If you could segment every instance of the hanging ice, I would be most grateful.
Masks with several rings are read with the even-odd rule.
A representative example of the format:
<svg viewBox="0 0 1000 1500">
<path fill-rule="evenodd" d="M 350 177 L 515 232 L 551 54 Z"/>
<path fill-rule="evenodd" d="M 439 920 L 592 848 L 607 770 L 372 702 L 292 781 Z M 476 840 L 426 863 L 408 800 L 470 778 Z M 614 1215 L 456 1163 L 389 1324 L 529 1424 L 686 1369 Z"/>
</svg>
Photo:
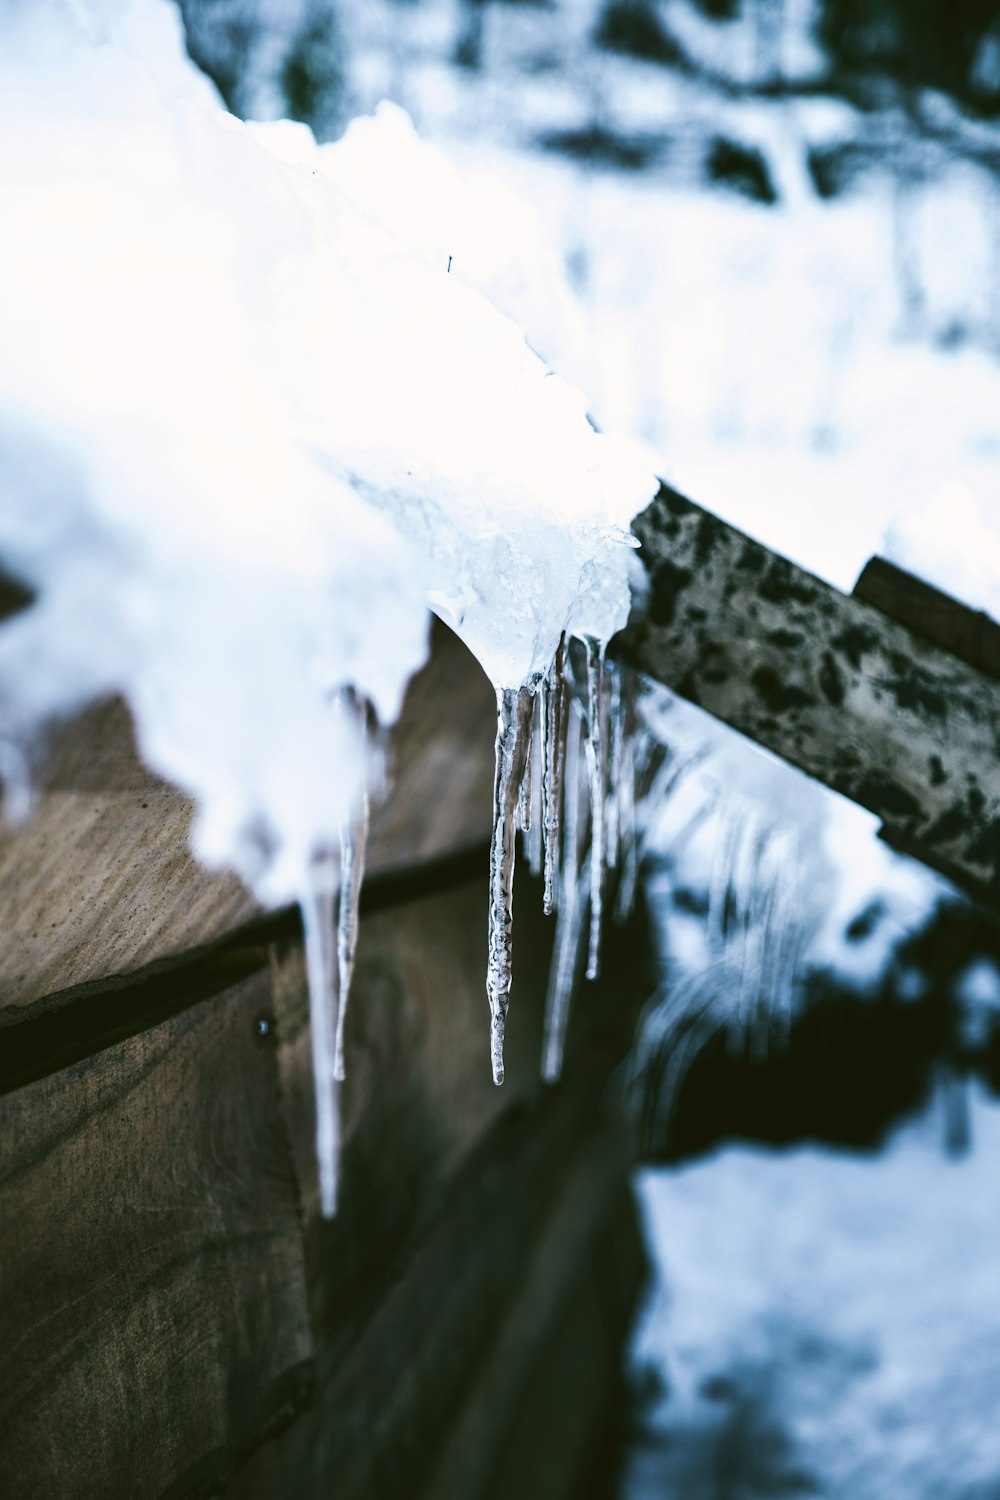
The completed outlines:
<svg viewBox="0 0 1000 1500">
<path fill-rule="evenodd" d="M 341 876 L 338 923 L 339 1001 L 334 1067 L 334 1076 L 339 1082 L 345 1079 L 344 1047 L 346 1018 L 357 943 L 361 891 L 364 875 L 370 815 L 368 787 L 363 785 L 359 798 L 358 806 L 348 823 L 341 825 L 340 849 L 341 853 Z M 367 705 L 357 703 L 352 694 L 350 701 L 358 724 L 363 752 L 367 738 Z"/>
<path fill-rule="evenodd" d="M 526 775 L 530 777 L 531 823 L 527 833 L 526 844 L 529 868 L 533 876 L 541 877 L 543 864 L 543 803 L 542 798 L 544 749 L 543 728 L 546 698 L 545 681 L 544 677 L 540 682 L 534 697 L 531 744 Z"/>
<path fill-rule="evenodd" d="M 620 849 L 619 790 L 622 775 L 623 749 L 628 733 L 625 721 L 627 713 L 627 702 L 622 693 L 622 670 L 612 661 L 605 661 L 604 672 L 608 690 L 608 796 L 605 835 L 605 859 L 609 869 L 618 868 Z"/>
<path fill-rule="evenodd" d="M 543 762 L 542 783 L 542 809 L 544 860 L 543 908 L 546 914 L 551 914 L 556 904 L 556 881 L 559 864 L 563 761 L 565 745 L 567 703 L 565 637 L 561 635 L 551 667 L 543 683 L 543 693 L 541 714 Z"/>
<path fill-rule="evenodd" d="M 336 1212 L 339 1168 L 340 1136 L 339 1092 L 335 1066 L 339 1003 L 339 972 L 335 936 L 335 903 L 340 877 L 339 862 L 333 853 L 319 852 L 311 862 L 308 883 L 300 898 L 304 933 L 310 1005 L 310 1019 L 321 1211 L 328 1218 Z"/>
<path fill-rule="evenodd" d="M 591 816 L 590 895 L 590 930 L 587 969 L 587 978 L 593 980 L 598 976 L 600 939 L 603 910 L 603 890 L 605 866 L 605 799 L 603 715 L 603 643 L 588 637 L 585 642 L 587 678 L 587 706 L 585 750 L 590 792 Z"/>
<path fill-rule="evenodd" d="M 235 868 L 267 905 L 298 899 L 306 922 L 324 1209 L 335 1202 L 337 1044 L 353 955 L 363 850 L 364 756 L 359 726 L 335 710 L 346 692 L 390 724 L 426 647 L 427 601 L 475 651 L 514 718 L 497 763 L 498 818 L 491 870 L 490 1009 L 496 1074 L 509 995 L 513 820 L 527 748 L 523 694 L 551 670 L 533 821 L 556 847 L 564 674 L 553 664 L 567 633 L 605 642 L 628 616 L 629 523 L 656 488 L 644 456 L 591 429 L 585 398 L 550 372 L 509 322 L 457 275 L 385 231 L 365 153 L 396 149 L 384 133 L 321 149 L 301 126 L 245 126 L 227 114 L 185 55 L 177 10 L 156 0 L 45 0 L 0 12 L 0 135 L 0 202 L 0 559 L 36 589 L 38 602 L 0 632 L 0 737 L 7 766 L 18 766 L 46 722 L 108 692 L 129 698 L 144 759 L 196 800 L 193 849 L 207 863 Z M 348 158 L 368 197 L 361 214 L 351 206 Z M 470 280 L 500 286 L 502 273 L 481 268 Z M 332 871 L 344 828 L 343 889 Z"/>
<path fill-rule="evenodd" d="M 487 985 L 491 1022 L 491 1063 L 494 1084 L 502 1084 L 504 1077 L 503 1046 L 512 970 L 512 905 L 515 850 L 515 817 L 525 768 L 532 723 L 533 695 L 529 687 L 501 690 L 497 696 L 498 714 L 490 870 Z"/>
<path fill-rule="evenodd" d="M 587 906 L 588 875 L 579 871 L 580 816 L 580 750 L 581 716 L 574 700 L 569 707 L 564 780 L 564 814 L 558 914 L 546 1002 L 543 1039 L 542 1077 L 547 1082 L 556 1083 L 561 1075 L 569 1008 L 578 966 L 581 933 Z"/>
</svg>

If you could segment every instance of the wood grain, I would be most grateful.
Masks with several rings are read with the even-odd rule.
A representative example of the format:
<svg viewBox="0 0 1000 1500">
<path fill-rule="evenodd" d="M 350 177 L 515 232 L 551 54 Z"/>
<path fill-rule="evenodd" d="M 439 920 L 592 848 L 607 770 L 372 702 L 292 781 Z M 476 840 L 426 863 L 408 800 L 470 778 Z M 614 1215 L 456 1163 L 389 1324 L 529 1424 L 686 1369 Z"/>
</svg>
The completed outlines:
<svg viewBox="0 0 1000 1500">
<path fill-rule="evenodd" d="M 1000 683 L 859 599 L 846 596 L 722 522 L 664 485 L 655 500 L 633 524 L 651 585 L 645 608 L 613 646 L 624 659 L 882 819 L 886 837 L 995 907 L 1000 899 Z"/>
<path fill-rule="evenodd" d="M 255 900 L 235 877 L 199 868 L 187 849 L 193 808 L 185 798 L 150 774 L 140 763 L 127 707 L 117 700 L 93 708 L 61 732 L 53 744 L 38 791 L 36 811 L 27 824 L 0 832 L 0 1027 L 5 1009 L 30 1007 L 83 985 L 155 971 L 157 966 L 205 948 L 261 914 Z M 392 772 L 389 796 L 374 813 L 369 864 L 371 874 L 400 870 L 488 838 L 495 710 L 492 691 L 477 664 L 453 634 L 437 624 L 430 663 L 414 680 L 388 749 Z"/>
<path fill-rule="evenodd" d="M 538 914 L 538 884 L 522 881 L 514 895 L 518 915 L 506 1082 L 499 1090 L 491 1084 L 481 936 L 485 899 L 482 888 L 413 905 L 409 921 L 379 930 L 368 923 L 365 982 L 352 1002 L 341 1210 L 332 1225 L 315 1220 L 314 1168 L 307 1162 L 304 1206 L 318 1348 L 316 1405 L 273 1441 L 264 1445 L 234 1478 L 225 1500 L 322 1500 L 385 1500 L 402 1495 L 438 1500 L 485 1500 L 517 1416 L 515 1394 L 544 1357 L 550 1374 L 531 1390 L 540 1421 L 558 1407 L 563 1431 L 540 1473 L 582 1457 L 580 1423 L 599 1436 L 602 1401 L 617 1368 L 621 1338 L 641 1282 L 641 1257 L 622 1202 L 629 1144 L 600 1107 L 607 1079 L 628 1046 L 639 1004 L 648 992 L 641 927 L 611 932 L 603 981 L 582 987 L 571 1022 L 565 1083 L 548 1089 L 537 1081 L 549 922 Z M 287 1032 L 284 1068 L 294 1139 L 306 1139 L 297 1113 L 307 1107 L 294 1031 Z M 300 987 L 294 955 L 285 955 L 275 1001 L 279 1031 Z M 561 1380 L 551 1379 L 553 1349 Z"/>
<path fill-rule="evenodd" d="M 877 555 L 869 560 L 855 584 L 853 594 L 913 631 L 915 635 L 944 649 L 993 679 L 1000 680 L 1000 625 L 985 612 L 973 609 Z"/>
<path fill-rule="evenodd" d="M 341 1092 L 343 1130 L 342 1203 L 334 1223 L 319 1220 L 307 992 L 300 944 L 291 942 L 276 949 L 274 992 L 280 1066 L 289 1138 L 294 1143 L 310 1263 L 316 1328 L 329 1360 L 382 1290 L 381 1278 L 420 1218 L 432 1213 L 443 1189 L 499 1118 L 540 1095 L 541 1022 L 553 924 L 541 914 L 538 890 L 520 887 L 508 1044 L 508 1082 L 500 1090 L 492 1084 L 489 1057 L 489 1014 L 485 991 L 487 881 L 485 863 L 481 877 L 460 887 L 369 918 L 362 923 L 346 1033 L 346 1080 Z"/>
<path fill-rule="evenodd" d="M 275 1423 L 301 1406 L 312 1380 L 312 1347 L 295 1185 L 281 1117 L 273 1034 L 259 1035 L 259 1022 L 272 1012 L 267 970 L 254 979 L 152 1030 L 0 1100 L 0 1493 L 49 1500 L 94 1500 L 191 1492 L 201 1485 L 216 1486 Z"/>
</svg>

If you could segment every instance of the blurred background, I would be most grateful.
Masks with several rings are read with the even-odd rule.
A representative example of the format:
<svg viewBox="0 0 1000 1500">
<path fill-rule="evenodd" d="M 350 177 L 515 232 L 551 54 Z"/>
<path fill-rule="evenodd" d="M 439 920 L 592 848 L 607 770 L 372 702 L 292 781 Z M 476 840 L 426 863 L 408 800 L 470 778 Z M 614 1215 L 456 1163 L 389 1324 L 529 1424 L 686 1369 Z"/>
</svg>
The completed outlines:
<svg viewBox="0 0 1000 1500">
<path fill-rule="evenodd" d="M 991 0 L 180 0 L 191 54 L 241 117 L 302 120 L 329 141 L 388 98 L 453 159 L 480 195 L 475 222 L 436 218 L 438 203 L 399 184 L 399 220 L 442 235 L 441 254 L 496 269 L 534 261 L 533 276 L 509 290 L 540 353 L 587 391 L 597 423 L 645 438 L 672 485 L 848 591 L 869 556 L 880 551 L 973 605 L 1000 616 L 1000 12 Z M 659 976 L 622 1090 L 639 1123 L 648 1164 L 636 1180 L 654 1264 L 653 1287 L 633 1339 L 612 1488 L 625 1499 L 746 1500 L 767 1496 L 984 1500 L 1000 1496 L 1000 937 L 995 920 L 878 841 L 875 821 L 660 691 L 647 690 L 638 710 L 665 754 L 645 819 L 642 872 Z"/>
</svg>

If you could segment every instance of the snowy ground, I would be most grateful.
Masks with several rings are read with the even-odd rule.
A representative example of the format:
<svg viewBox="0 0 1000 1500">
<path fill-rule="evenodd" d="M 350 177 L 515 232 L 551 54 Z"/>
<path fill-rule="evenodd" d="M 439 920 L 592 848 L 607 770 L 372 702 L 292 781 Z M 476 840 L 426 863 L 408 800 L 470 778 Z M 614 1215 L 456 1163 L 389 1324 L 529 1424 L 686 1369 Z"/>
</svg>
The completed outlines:
<svg viewBox="0 0 1000 1500">
<path fill-rule="evenodd" d="M 621 1500 L 758 1500 L 779 1495 L 844 1500 L 993 1500 L 1000 1494 L 1000 1253 L 1000 1105 L 976 1096 L 972 1108 L 973 1154 L 957 1162 L 941 1154 L 941 1122 L 934 1112 L 901 1130 L 881 1157 L 863 1159 L 809 1145 L 783 1152 L 733 1146 L 680 1169 L 640 1173 L 637 1188 L 656 1268 L 654 1287 L 633 1340 L 632 1378 L 646 1384 L 650 1399 L 629 1446 L 619 1492 Z"/>
</svg>

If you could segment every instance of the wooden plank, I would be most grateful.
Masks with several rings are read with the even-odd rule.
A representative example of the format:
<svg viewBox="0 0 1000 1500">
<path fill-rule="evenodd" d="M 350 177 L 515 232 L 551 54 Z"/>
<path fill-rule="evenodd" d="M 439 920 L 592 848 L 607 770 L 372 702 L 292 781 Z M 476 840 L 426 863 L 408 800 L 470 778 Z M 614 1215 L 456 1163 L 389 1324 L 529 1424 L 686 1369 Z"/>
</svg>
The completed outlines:
<svg viewBox="0 0 1000 1500">
<path fill-rule="evenodd" d="M 606 988 L 579 996 L 568 1048 L 568 1087 L 545 1091 L 537 1076 L 552 921 L 541 916 L 538 883 L 521 881 L 516 892 L 515 980 L 508 1036 L 508 1082 L 498 1091 L 490 1079 L 485 971 L 486 869 L 473 882 L 370 917 L 363 925 L 349 1019 L 341 1213 L 332 1224 L 317 1219 L 307 1007 L 299 946 L 284 939 L 268 969 L 136 1036 L 6 1095 L 0 1108 L 0 1492 L 79 1500 L 116 1495 L 184 1496 L 218 1494 L 239 1461 L 248 1460 L 233 1486 L 273 1484 L 272 1494 L 327 1494 L 334 1477 L 343 1496 L 414 1493 L 409 1476 L 430 1463 L 519 1293 L 522 1275 L 574 1163 L 590 1150 L 603 1082 L 626 1046 L 644 983 L 630 977 L 635 934 L 612 934 Z M 593 1326 L 592 1292 L 580 1328 Z"/>
<path fill-rule="evenodd" d="M 577 1388 L 584 1406 L 592 1405 L 618 1355 L 613 1329 L 622 1329 L 642 1272 L 638 1257 L 625 1254 L 598 1319 L 588 1274 L 620 1205 L 629 1150 L 600 1109 L 606 1080 L 629 1044 L 638 1007 L 648 993 L 648 976 L 637 969 L 637 928 L 611 932 L 604 981 L 582 987 L 571 1024 L 565 1083 L 552 1090 L 537 1082 L 550 923 L 540 916 L 538 884 L 522 882 L 515 893 L 515 987 L 510 1014 L 507 1080 L 500 1090 L 490 1080 L 481 934 L 486 894 L 478 884 L 459 901 L 441 896 L 415 906 L 405 927 L 367 928 L 369 950 L 362 994 L 352 999 L 345 1151 L 341 1208 L 334 1224 L 321 1225 L 314 1218 L 315 1188 L 307 1185 L 304 1205 L 319 1354 L 317 1405 L 252 1457 L 226 1492 L 226 1500 L 318 1500 L 333 1492 L 342 1500 L 425 1494 L 444 1500 L 431 1481 L 468 1401 L 467 1441 L 476 1449 L 486 1421 L 489 1447 L 500 1451 L 509 1410 L 490 1401 L 489 1391 L 510 1391 L 549 1347 L 557 1321 L 577 1307 L 586 1351 Z M 288 1032 L 285 1078 L 292 1117 L 308 1112 L 295 1032 Z M 551 1301 L 534 1340 L 516 1318 L 530 1269 L 541 1265 L 534 1310 Z M 296 1006 L 295 961 L 280 961 L 290 994 L 276 1003 L 279 1034 L 289 1025 L 283 1005 Z M 454 1473 L 464 1477 L 471 1453 L 464 1438 Z M 386 943 L 396 943 L 391 970 L 384 968 Z M 468 952 L 458 963 L 449 951 L 457 944 Z M 462 1500 L 477 1500 L 477 1490 L 458 1491 Z"/>
<path fill-rule="evenodd" d="M 855 584 L 853 594 L 910 629 L 917 636 L 941 647 L 988 676 L 1000 681 L 1000 625 L 985 612 L 973 609 L 933 586 L 901 569 L 886 559 L 876 556 L 869 560 Z"/>
<path fill-rule="evenodd" d="M 298 1410 L 310 1389 L 313 1353 L 296 1190 L 281 1117 L 273 1027 L 260 1032 L 272 1009 L 266 972 L 142 1035 L 0 1099 L 0 1494 L 74 1499 L 214 1492 L 241 1456 L 278 1422 Z"/>
<path fill-rule="evenodd" d="M 519 1268 L 519 1289 L 486 1361 L 457 1412 L 424 1491 L 427 1500 L 508 1500 L 570 1500 L 589 1491 L 590 1467 L 598 1458 L 612 1413 L 622 1346 L 647 1269 L 634 1204 L 626 1180 L 635 1149 L 626 1132 L 609 1126 L 590 1135 L 563 1184 L 554 1184 L 552 1209 L 537 1240 Z"/>
<path fill-rule="evenodd" d="M 479 1500 L 478 1483 L 489 1477 L 489 1461 L 500 1454 L 506 1439 L 507 1395 L 544 1347 L 554 1319 L 565 1309 L 612 1210 L 621 1207 L 594 1142 L 603 1136 L 593 1119 L 594 1073 L 584 1086 L 578 1083 L 522 1112 L 507 1111 L 471 1157 L 426 1233 L 383 1285 L 380 1300 L 352 1343 L 339 1346 L 316 1405 L 251 1459 L 226 1492 L 226 1500 L 316 1500 L 335 1492 L 341 1500 L 424 1495 L 433 1500 Z M 609 1355 L 610 1330 L 592 1323 L 587 1330 L 586 1385 L 591 1418 L 595 1368 L 605 1380 L 618 1355 Z M 537 1343 L 518 1322 L 518 1303 L 541 1259 L 533 1291 L 543 1282 L 552 1305 L 541 1316 Z M 586 1185 L 586 1203 L 575 1201 L 562 1212 L 565 1179 Z M 557 1267 L 546 1240 L 554 1219 L 561 1253 Z M 623 1301 L 630 1303 L 639 1287 L 640 1265 L 635 1264 Z M 619 1189 L 624 1181 L 625 1155 L 617 1155 L 613 1171 Z M 457 1431 L 461 1432 L 460 1453 L 442 1453 Z M 494 1410 L 488 1403 L 488 1393 L 501 1388 L 505 1397 Z M 437 1463 L 444 1463 L 449 1485 L 435 1485 Z M 568 1228 L 582 1228 L 583 1239 L 574 1239 Z M 469 1426 L 461 1419 L 470 1399 Z"/>
<path fill-rule="evenodd" d="M 1000 683 L 857 598 L 848 597 L 698 507 L 665 485 L 634 526 L 650 583 L 647 603 L 614 645 L 619 656 L 881 818 L 887 838 L 993 905 L 1000 904 Z"/>
<path fill-rule="evenodd" d="M 59 736 L 47 763 L 31 820 L 17 828 L 0 830 L 0 921 L 5 937 L 0 949 L 0 1007 L 22 1006 L 74 985 L 147 968 L 168 955 L 197 947 L 256 913 L 255 903 L 237 879 L 201 869 L 187 854 L 192 805 L 148 772 L 137 757 L 129 712 L 119 700 L 93 707 Z"/>
<path fill-rule="evenodd" d="M 234 877 L 202 870 L 187 852 L 192 805 L 144 769 L 136 752 L 130 717 L 121 701 L 96 706 L 57 737 L 42 778 L 34 817 L 20 828 L 0 830 L 0 922 L 6 938 L 0 949 L 0 1027 L 19 1010 L 86 984 L 155 971 L 159 965 L 208 946 L 260 914 L 254 899 Z M 394 779 L 389 797 L 374 813 L 369 868 L 372 874 L 396 871 L 488 839 L 495 711 L 492 690 L 477 664 L 453 634 L 437 624 L 430 664 L 414 679 L 389 749 Z"/>
<path fill-rule="evenodd" d="M 551 923 L 527 906 L 518 937 L 526 974 L 519 976 L 510 1033 L 512 1082 L 502 1091 L 491 1085 L 485 988 L 485 861 L 482 879 L 363 922 L 348 1034 L 343 1205 L 335 1224 L 318 1222 L 307 1001 L 300 945 L 286 941 L 269 967 L 222 994 L 190 1006 L 166 1022 L 0 1098 L 0 1493 L 81 1496 L 214 1492 L 235 1465 L 308 1398 L 316 1367 L 326 1369 L 384 1296 L 386 1272 L 494 1121 L 539 1095 L 540 1009 Z M 327 1345 L 316 1358 L 315 1330 Z"/>
<path fill-rule="evenodd" d="M 485 852 L 482 873 L 465 885 L 368 918 L 362 924 L 346 1032 L 346 1080 L 341 1092 L 343 1141 L 341 1205 L 334 1223 L 320 1221 L 317 1169 L 313 1146 L 314 1111 L 307 995 L 301 944 L 285 942 L 275 950 L 275 1011 L 288 1134 L 294 1145 L 310 1259 L 315 1323 L 329 1359 L 383 1292 L 382 1277 L 419 1219 L 426 1215 L 469 1155 L 504 1112 L 522 1108 L 540 1095 L 541 1018 L 553 924 L 542 915 L 537 891 L 520 889 L 508 1046 L 508 1083 L 498 1090 L 491 1081 L 486 973 L 487 866 Z"/>
</svg>

